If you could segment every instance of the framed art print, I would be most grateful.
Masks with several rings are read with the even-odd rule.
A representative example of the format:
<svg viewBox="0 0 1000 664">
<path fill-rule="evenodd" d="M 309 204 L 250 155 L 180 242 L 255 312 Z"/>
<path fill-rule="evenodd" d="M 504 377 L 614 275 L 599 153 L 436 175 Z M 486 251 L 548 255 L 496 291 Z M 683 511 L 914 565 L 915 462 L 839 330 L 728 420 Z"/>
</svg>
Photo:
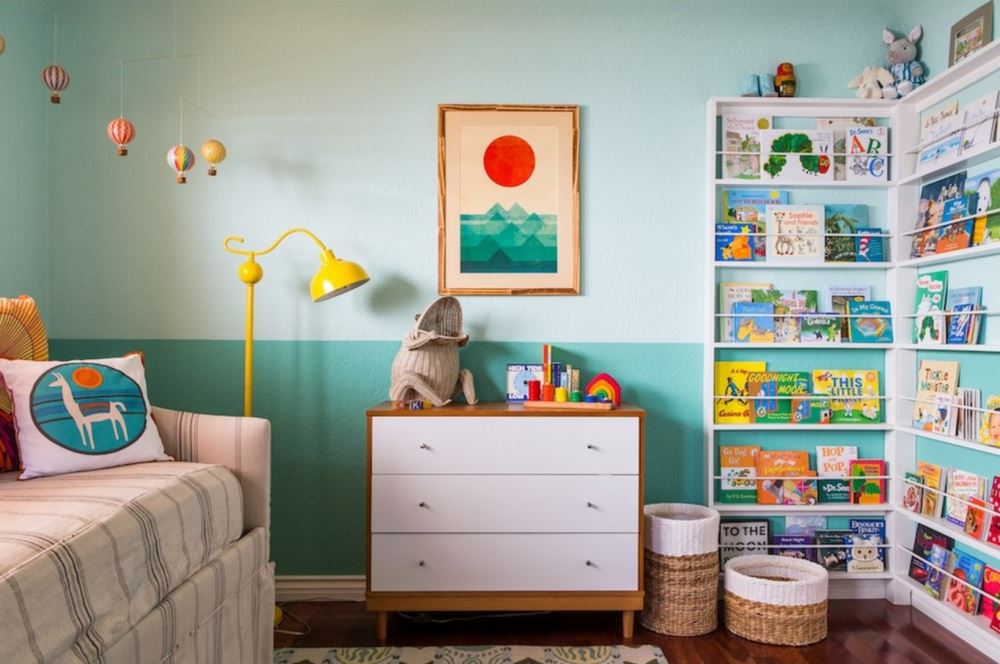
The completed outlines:
<svg viewBox="0 0 1000 664">
<path fill-rule="evenodd" d="M 438 273 L 440 294 L 531 295 L 579 294 L 579 106 L 467 105 L 439 105 L 439 174 Z"/>
<path fill-rule="evenodd" d="M 992 0 L 965 16 L 952 26 L 950 35 L 949 66 L 953 65 L 961 61 L 987 44 L 992 40 L 992 26 L 994 10 L 994 4 Z"/>
</svg>

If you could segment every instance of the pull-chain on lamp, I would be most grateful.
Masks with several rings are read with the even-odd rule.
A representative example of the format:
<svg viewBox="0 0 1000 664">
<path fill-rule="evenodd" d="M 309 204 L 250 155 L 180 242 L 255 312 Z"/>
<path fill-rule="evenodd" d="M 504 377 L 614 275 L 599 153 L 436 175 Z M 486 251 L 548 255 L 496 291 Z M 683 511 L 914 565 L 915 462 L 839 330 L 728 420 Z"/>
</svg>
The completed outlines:
<svg viewBox="0 0 1000 664">
<path fill-rule="evenodd" d="M 225 250 L 230 253 L 248 257 L 238 270 L 239 278 L 246 286 L 246 322 L 245 353 L 244 416 L 252 416 L 253 388 L 253 336 L 254 314 L 254 286 L 263 278 L 263 270 L 255 258 L 270 253 L 283 241 L 292 234 L 304 234 L 313 240 L 320 249 L 321 264 L 311 282 L 310 293 L 314 302 L 330 299 L 363 285 L 369 281 L 369 277 L 363 268 L 356 263 L 337 258 L 314 233 L 304 228 L 295 228 L 285 232 L 266 248 L 259 251 L 246 250 L 232 245 L 245 243 L 245 239 L 238 236 L 229 236 L 224 243 Z"/>
</svg>

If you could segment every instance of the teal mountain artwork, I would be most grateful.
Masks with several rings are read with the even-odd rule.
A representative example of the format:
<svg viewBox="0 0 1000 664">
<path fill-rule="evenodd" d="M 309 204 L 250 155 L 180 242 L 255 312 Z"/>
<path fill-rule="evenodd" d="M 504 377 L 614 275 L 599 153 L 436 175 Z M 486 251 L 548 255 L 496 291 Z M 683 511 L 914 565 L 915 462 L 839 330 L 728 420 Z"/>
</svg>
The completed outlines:
<svg viewBox="0 0 1000 664">
<path fill-rule="evenodd" d="M 557 273 L 557 215 L 529 213 L 516 202 L 507 210 L 497 202 L 484 214 L 460 214 L 460 243 L 461 273 Z"/>
</svg>

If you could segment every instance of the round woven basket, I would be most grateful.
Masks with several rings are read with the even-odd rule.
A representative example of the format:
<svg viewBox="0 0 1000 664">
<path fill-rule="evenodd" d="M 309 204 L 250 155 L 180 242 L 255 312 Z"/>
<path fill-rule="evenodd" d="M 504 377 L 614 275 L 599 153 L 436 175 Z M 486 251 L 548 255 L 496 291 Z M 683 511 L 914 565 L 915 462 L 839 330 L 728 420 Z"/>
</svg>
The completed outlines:
<svg viewBox="0 0 1000 664">
<path fill-rule="evenodd" d="M 749 555 L 732 558 L 725 567 L 725 600 L 724 617 L 726 628 L 734 634 L 753 641 L 771 644 L 801 646 L 818 642 L 827 637 L 827 613 L 828 573 L 822 566 L 803 560 L 771 555 Z"/>
<path fill-rule="evenodd" d="M 677 636 L 694 636 L 708 633 L 716 629 L 718 618 L 718 548 L 719 512 L 703 506 L 676 503 L 649 504 L 645 508 L 645 596 L 644 607 L 639 619 L 644 628 L 663 634 Z"/>
</svg>

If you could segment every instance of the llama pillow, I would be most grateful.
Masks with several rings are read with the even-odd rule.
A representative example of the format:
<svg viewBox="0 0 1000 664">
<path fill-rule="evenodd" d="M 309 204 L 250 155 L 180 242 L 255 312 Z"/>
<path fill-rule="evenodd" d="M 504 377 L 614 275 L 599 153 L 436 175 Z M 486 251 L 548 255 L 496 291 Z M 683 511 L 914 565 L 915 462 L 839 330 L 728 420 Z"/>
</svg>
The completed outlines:
<svg viewBox="0 0 1000 664">
<path fill-rule="evenodd" d="M 148 461 L 169 460 L 152 418 L 141 357 L 136 354 L 119 358 L 63 362 L 43 362 L 0 359 L 0 374 L 13 402 L 13 417 L 18 437 L 22 470 L 21 479 L 118 466 Z"/>
</svg>

